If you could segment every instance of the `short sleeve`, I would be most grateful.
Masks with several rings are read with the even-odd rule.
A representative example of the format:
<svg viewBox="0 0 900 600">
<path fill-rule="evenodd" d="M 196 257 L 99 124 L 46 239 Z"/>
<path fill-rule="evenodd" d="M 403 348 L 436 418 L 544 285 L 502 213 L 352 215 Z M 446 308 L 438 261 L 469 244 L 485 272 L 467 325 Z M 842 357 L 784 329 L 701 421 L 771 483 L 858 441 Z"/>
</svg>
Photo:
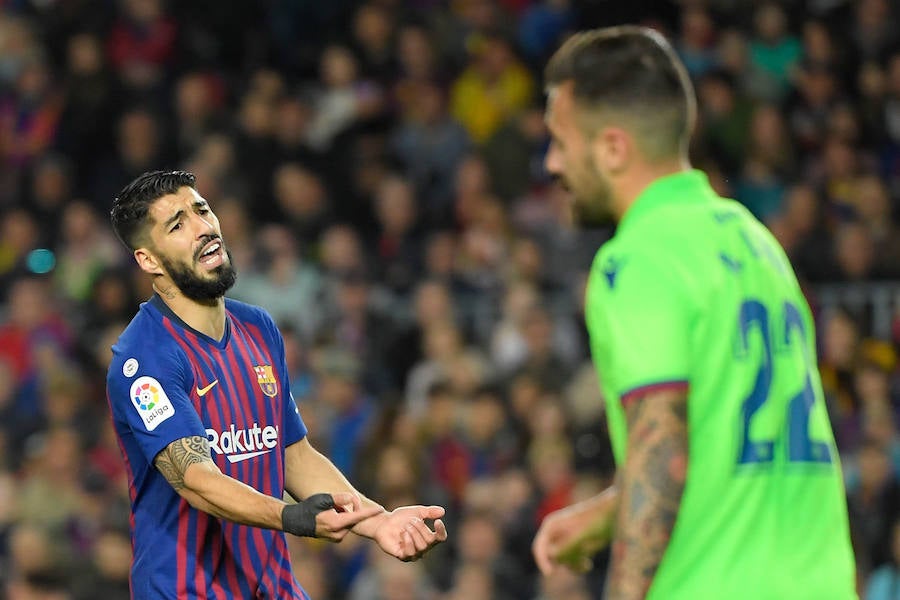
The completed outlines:
<svg viewBox="0 0 900 600">
<path fill-rule="evenodd" d="M 130 352 L 127 348 L 116 353 L 111 363 L 107 381 L 110 404 L 115 420 L 132 432 L 148 463 L 152 463 L 158 453 L 172 442 L 181 438 L 195 436 L 206 436 L 206 432 L 188 394 L 193 384 L 193 375 L 176 349 L 149 345 Z"/>
<path fill-rule="evenodd" d="M 638 253 L 618 253 L 614 251 L 600 256 L 592 268 L 586 308 L 592 348 L 604 388 L 615 394 L 624 402 L 631 397 L 662 387 L 686 387 L 689 379 L 689 335 L 692 317 L 685 284 L 678 281 L 675 270 L 662 259 Z"/>
</svg>

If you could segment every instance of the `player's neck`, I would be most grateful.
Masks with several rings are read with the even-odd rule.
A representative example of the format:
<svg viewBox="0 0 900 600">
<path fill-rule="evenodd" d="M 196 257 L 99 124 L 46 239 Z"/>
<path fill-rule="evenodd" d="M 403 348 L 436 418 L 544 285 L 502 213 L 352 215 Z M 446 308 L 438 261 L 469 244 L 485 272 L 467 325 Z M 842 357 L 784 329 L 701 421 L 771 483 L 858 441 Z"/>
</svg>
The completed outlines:
<svg viewBox="0 0 900 600">
<path fill-rule="evenodd" d="M 651 163 L 644 162 L 633 166 L 628 172 L 622 175 L 615 185 L 613 195 L 614 199 L 613 206 L 617 222 L 621 220 L 631 206 L 650 184 L 663 177 L 691 169 L 690 161 L 685 157 L 677 157 L 670 160 Z"/>
<path fill-rule="evenodd" d="M 153 283 L 153 288 L 170 310 L 186 324 L 193 329 L 217 341 L 221 340 L 225 333 L 225 308 L 224 297 L 205 302 L 194 300 L 185 296 L 171 281 Z"/>
</svg>

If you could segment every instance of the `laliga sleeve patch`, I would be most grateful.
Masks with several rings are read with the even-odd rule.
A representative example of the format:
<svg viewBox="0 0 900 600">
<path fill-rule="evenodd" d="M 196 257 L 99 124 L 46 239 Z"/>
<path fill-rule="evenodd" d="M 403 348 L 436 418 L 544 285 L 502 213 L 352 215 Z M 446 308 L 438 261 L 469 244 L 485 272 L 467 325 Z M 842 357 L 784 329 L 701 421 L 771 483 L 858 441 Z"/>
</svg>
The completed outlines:
<svg viewBox="0 0 900 600">
<path fill-rule="evenodd" d="M 175 409 L 160 383 L 154 377 L 142 376 L 134 381 L 130 390 L 130 396 L 133 404 L 148 431 L 153 431 L 162 422 L 174 415 Z"/>
</svg>

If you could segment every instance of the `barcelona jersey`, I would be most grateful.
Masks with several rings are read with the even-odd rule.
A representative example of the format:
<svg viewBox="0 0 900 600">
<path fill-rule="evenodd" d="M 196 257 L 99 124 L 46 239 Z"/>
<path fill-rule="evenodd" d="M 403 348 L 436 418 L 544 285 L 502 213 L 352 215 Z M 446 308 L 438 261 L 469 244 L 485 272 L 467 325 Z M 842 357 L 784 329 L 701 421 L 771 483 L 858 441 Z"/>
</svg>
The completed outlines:
<svg viewBox="0 0 900 600">
<path fill-rule="evenodd" d="M 107 379 L 107 394 L 115 429 L 129 474 L 133 555 L 131 590 L 135 600 L 289 598 L 308 598 L 292 574 L 285 533 L 236 524 L 192 508 L 152 464 L 157 454 L 175 440 L 200 435 L 209 440 L 213 460 L 224 474 L 278 499 L 284 495 L 285 448 L 306 436 L 306 430 L 290 392 L 282 338 L 270 316 L 264 310 L 226 298 L 226 334 L 217 341 L 189 327 L 166 306 L 158 295 L 140 306 L 140 310 L 115 344 Z"/>
</svg>

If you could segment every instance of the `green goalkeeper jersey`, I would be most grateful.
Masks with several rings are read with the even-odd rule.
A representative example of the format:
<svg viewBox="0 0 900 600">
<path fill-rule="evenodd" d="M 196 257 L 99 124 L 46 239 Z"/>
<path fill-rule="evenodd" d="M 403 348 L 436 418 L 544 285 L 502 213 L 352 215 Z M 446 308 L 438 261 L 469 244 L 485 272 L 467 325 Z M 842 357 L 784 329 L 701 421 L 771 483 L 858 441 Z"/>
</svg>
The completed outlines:
<svg viewBox="0 0 900 600">
<path fill-rule="evenodd" d="M 843 600 L 856 598 L 854 565 L 842 475 L 817 371 L 813 319 L 788 260 L 770 233 L 738 203 L 718 197 L 701 171 L 686 171 L 659 179 L 649 186 L 627 211 L 615 234 L 594 259 L 587 290 L 586 311 L 592 353 L 606 400 L 610 433 L 617 464 L 624 464 L 628 433 L 622 405 L 654 389 L 683 388 L 688 398 L 689 465 L 683 496 L 671 539 L 650 590 L 651 599 Z"/>
</svg>

